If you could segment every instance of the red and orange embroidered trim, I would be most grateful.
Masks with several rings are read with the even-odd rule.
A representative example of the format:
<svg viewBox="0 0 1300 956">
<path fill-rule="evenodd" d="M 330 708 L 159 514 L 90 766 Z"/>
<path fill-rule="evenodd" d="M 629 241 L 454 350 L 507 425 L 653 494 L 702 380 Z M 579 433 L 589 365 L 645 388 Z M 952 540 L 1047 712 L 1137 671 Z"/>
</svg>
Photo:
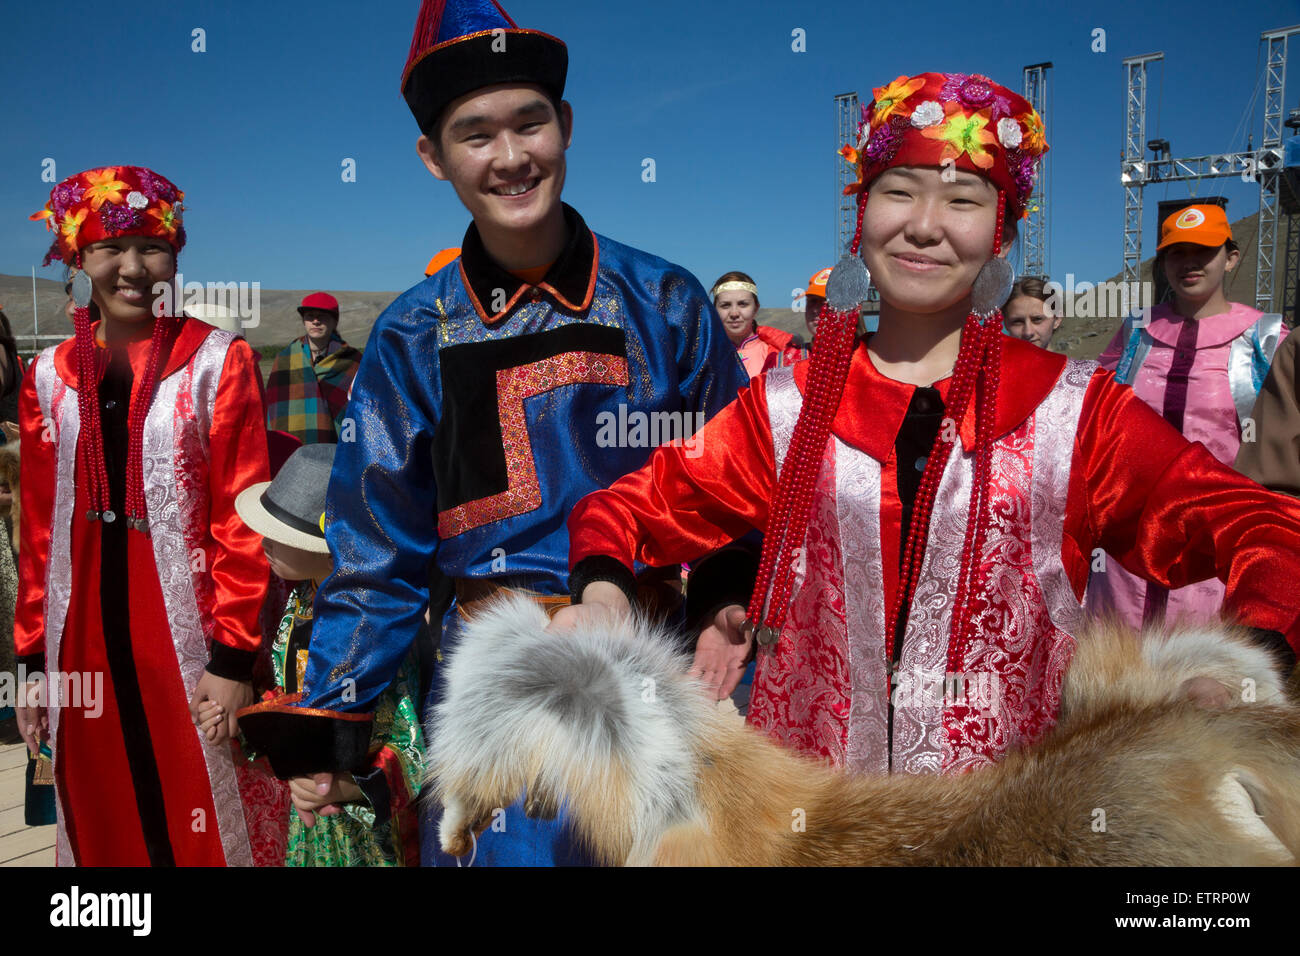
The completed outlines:
<svg viewBox="0 0 1300 956">
<path fill-rule="evenodd" d="M 507 475 L 507 488 L 504 492 L 471 501 L 439 514 L 438 529 L 441 538 L 446 539 L 490 523 L 530 512 L 541 506 L 542 501 L 523 400 L 566 385 L 585 384 L 628 385 L 629 381 L 626 358 L 594 352 L 569 352 L 526 365 L 497 371 L 498 408 Z"/>
</svg>

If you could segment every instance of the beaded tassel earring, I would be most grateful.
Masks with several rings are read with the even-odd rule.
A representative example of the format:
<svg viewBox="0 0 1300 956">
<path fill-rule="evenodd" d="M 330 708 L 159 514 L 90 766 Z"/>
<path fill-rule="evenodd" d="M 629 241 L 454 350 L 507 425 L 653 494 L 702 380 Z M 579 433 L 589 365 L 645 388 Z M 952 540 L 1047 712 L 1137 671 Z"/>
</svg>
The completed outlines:
<svg viewBox="0 0 1300 956">
<path fill-rule="evenodd" d="M 93 288 L 90 278 L 81 268 L 81 258 L 78 253 L 76 264 L 78 269 L 71 281 L 71 293 L 73 301 L 74 347 L 78 377 L 77 398 L 82 441 L 79 448 L 88 478 L 88 497 L 91 505 L 86 515 L 87 520 L 111 523 L 117 518 L 109 506 L 108 482 L 105 465 L 99 410 L 98 387 L 104 368 L 93 339 L 90 314 Z"/>
<path fill-rule="evenodd" d="M 89 477 L 88 494 L 91 506 L 86 515 L 87 520 L 113 523 L 118 517 L 111 507 L 104 452 L 99 400 L 99 385 L 107 365 L 102 351 L 95 343 L 90 318 L 92 283 L 84 271 L 78 271 L 72 280 L 74 344 L 78 374 L 78 410 L 85 444 L 81 446 L 86 473 Z M 148 357 L 143 376 L 128 411 L 128 446 L 127 450 L 125 516 L 129 527 L 148 536 L 149 532 L 143 478 L 143 435 L 145 419 L 155 390 L 163 353 L 179 329 L 179 319 L 164 315 L 155 320 Z"/>
<path fill-rule="evenodd" d="M 860 314 L 860 304 L 867 296 L 871 279 L 859 255 L 866 191 L 859 193 L 855 234 L 848 254 L 835 266 L 828 280 L 826 300 L 821 309 L 802 406 L 795 426 L 768 521 L 756 582 L 742 630 L 754 632 L 760 646 L 775 643 L 785 622 L 794 576 L 794 558 L 805 537 L 817 477 L 850 366 Z"/>
</svg>

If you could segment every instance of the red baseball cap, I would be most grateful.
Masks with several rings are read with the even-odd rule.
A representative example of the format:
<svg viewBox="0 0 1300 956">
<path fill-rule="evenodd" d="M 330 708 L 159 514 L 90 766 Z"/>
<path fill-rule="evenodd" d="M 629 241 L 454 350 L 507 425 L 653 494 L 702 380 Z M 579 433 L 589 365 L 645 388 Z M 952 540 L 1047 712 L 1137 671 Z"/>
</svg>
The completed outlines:
<svg viewBox="0 0 1300 956">
<path fill-rule="evenodd" d="M 1162 225 L 1160 240 L 1157 247 L 1157 252 L 1171 245 L 1184 242 L 1213 247 L 1221 246 L 1233 238 L 1224 208 L 1216 204 L 1197 204 L 1185 207 L 1168 216 Z"/>
<path fill-rule="evenodd" d="M 300 316 L 304 309 L 317 309 L 332 312 L 337 316 L 339 312 L 339 307 L 337 299 L 328 293 L 318 292 L 307 295 L 302 300 L 298 309 Z"/>
</svg>

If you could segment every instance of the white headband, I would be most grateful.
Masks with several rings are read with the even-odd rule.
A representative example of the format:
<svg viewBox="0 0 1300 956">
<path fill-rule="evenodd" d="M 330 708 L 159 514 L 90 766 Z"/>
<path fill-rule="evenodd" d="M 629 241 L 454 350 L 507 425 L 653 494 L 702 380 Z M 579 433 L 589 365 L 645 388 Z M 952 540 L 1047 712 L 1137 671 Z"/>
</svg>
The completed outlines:
<svg viewBox="0 0 1300 956">
<path fill-rule="evenodd" d="M 719 294 L 729 291 L 746 291 L 757 297 L 757 288 L 753 283 L 734 280 L 720 283 L 714 287 L 712 294 L 715 299 Z"/>
</svg>

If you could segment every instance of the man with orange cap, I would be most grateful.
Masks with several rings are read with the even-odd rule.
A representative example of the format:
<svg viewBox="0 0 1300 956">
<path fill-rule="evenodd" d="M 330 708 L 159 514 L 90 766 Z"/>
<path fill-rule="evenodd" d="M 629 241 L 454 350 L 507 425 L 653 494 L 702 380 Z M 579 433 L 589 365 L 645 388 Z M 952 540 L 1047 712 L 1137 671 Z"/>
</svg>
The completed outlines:
<svg viewBox="0 0 1300 956">
<path fill-rule="evenodd" d="M 1225 281 L 1240 259 L 1224 208 L 1217 204 L 1192 204 L 1170 214 L 1163 222 L 1154 268 L 1167 278 L 1173 298 L 1151 309 L 1146 322 L 1128 318 L 1098 360 L 1103 367 L 1115 371 L 1117 381 L 1132 386 L 1136 395 L 1191 441 L 1201 442 L 1218 460 L 1231 466 L 1241 448 L 1243 433 L 1252 438 L 1251 410 L 1278 345 L 1288 334 L 1280 314 L 1266 314 L 1240 303 L 1228 302 L 1224 290 Z M 1172 590 L 1143 581 L 1110 559 L 1094 570 L 1089 583 L 1089 609 L 1096 613 L 1115 613 L 1131 625 L 1205 619 L 1220 613 L 1225 585 L 1215 577 Z"/>
</svg>

